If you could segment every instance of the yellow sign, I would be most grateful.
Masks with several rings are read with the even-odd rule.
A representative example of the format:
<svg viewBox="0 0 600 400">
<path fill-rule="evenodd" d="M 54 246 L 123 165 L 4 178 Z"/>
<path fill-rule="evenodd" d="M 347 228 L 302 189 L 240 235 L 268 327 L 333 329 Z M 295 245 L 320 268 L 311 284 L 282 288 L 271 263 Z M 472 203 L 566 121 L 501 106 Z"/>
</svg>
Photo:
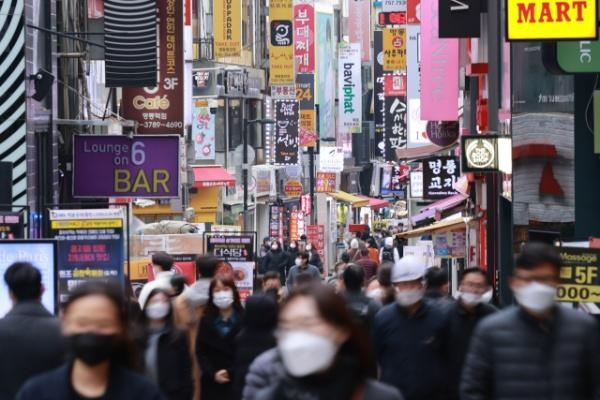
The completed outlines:
<svg viewBox="0 0 600 400">
<path fill-rule="evenodd" d="M 385 28 L 383 32 L 383 54 L 384 58 L 383 60 L 384 64 L 383 69 L 387 71 L 395 71 L 406 70 L 406 30 L 403 28 Z"/>
<path fill-rule="evenodd" d="M 560 285 L 557 290 L 557 300 L 563 302 L 581 302 L 600 303 L 600 286 L 596 285 L 584 285 L 567 284 L 563 285 Z"/>
<path fill-rule="evenodd" d="M 124 225 L 122 219 L 99 219 L 95 220 L 51 220 L 51 229 L 89 229 L 112 228 L 120 228 Z"/>
<path fill-rule="evenodd" d="M 595 39 L 597 35 L 597 21 L 596 16 L 597 0 L 508 0 L 506 5 L 507 11 L 507 40 L 552 40 L 575 39 Z"/>
<path fill-rule="evenodd" d="M 133 281 L 136 280 L 148 280 L 148 275 L 147 268 L 151 263 L 150 257 L 146 258 L 140 258 L 132 259 L 129 270 L 127 267 L 127 262 L 124 263 L 124 271 L 127 271 L 129 275 L 129 279 Z"/>
<path fill-rule="evenodd" d="M 241 25 L 242 27 L 241 13 L 242 7 L 241 0 L 215 0 L 213 3 L 213 21 L 214 43 L 214 58 L 233 57 L 239 57 L 241 54 Z"/>
<path fill-rule="evenodd" d="M 269 49 L 270 57 L 270 84 L 294 85 L 295 81 L 294 52 L 293 39 L 293 0 L 270 0 L 269 7 L 270 33 Z"/>
</svg>

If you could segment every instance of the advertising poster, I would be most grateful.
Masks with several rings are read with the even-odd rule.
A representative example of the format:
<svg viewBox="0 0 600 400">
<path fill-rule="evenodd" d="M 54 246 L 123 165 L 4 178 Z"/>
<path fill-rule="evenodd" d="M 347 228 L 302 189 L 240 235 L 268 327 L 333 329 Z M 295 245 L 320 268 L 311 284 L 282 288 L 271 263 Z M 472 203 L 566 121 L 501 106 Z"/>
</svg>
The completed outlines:
<svg viewBox="0 0 600 400">
<path fill-rule="evenodd" d="M 197 254 L 170 254 L 173 258 L 174 262 L 172 270 L 175 273 L 184 277 L 187 285 L 190 285 L 196 282 L 196 262 Z M 147 274 L 147 280 L 151 281 L 155 279 L 153 268 L 151 263 L 149 263 L 146 268 Z"/>
<path fill-rule="evenodd" d="M 305 234 L 305 229 L 304 214 L 302 211 L 295 208 L 292 211 L 290 215 L 290 240 L 295 241 L 300 240 L 300 237 Z"/>
<path fill-rule="evenodd" d="M 206 100 L 194 101 L 194 106 L 192 112 L 192 136 L 195 152 L 195 160 L 215 160 L 215 125 L 216 115 L 212 113 Z"/>
<path fill-rule="evenodd" d="M 321 258 L 321 260 L 325 260 L 325 252 L 324 248 L 325 238 L 325 225 L 307 225 L 306 230 L 307 242 L 312 244 L 317 251 Z"/>
<path fill-rule="evenodd" d="M 336 126 L 335 117 L 335 73 L 334 68 L 336 49 L 334 43 L 334 30 L 333 9 L 330 7 L 321 6 L 317 8 L 316 18 L 317 44 L 317 102 L 319 106 L 319 131 L 320 137 L 324 139 L 335 138 L 335 130 Z"/>
<path fill-rule="evenodd" d="M 360 45 L 361 57 L 361 61 L 370 62 L 371 52 L 371 12 L 371 0 L 356 0 L 348 3 L 348 12 L 349 42 L 352 43 L 357 43 Z"/>
<path fill-rule="evenodd" d="M 0 240 L 6 240 L 23 239 L 25 234 L 23 216 L 20 212 L 0 212 Z"/>
<path fill-rule="evenodd" d="M 336 191 L 336 178 L 337 174 L 329 172 L 316 172 L 316 184 L 315 191 L 318 193 L 328 193 Z"/>
<path fill-rule="evenodd" d="M 281 236 L 282 225 L 281 218 L 282 207 L 271 205 L 269 208 L 269 234 L 270 240 L 280 240 Z"/>
<path fill-rule="evenodd" d="M 106 280 L 115 279 L 122 282 L 124 278 L 123 269 L 123 253 L 124 245 L 123 228 L 124 220 L 123 212 L 121 208 L 115 209 L 52 210 L 50 210 L 50 221 L 51 235 L 58 240 L 58 285 L 59 303 L 65 301 L 68 297 L 68 293 L 79 284 L 86 281 L 96 279 Z"/>
<path fill-rule="evenodd" d="M 275 164 L 279 165 L 298 164 L 299 143 L 298 118 L 298 102 L 291 100 L 277 100 L 275 103 L 275 113 L 276 117 L 274 146 L 275 148 Z"/>
<path fill-rule="evenodd" d="M 131 88 L 122 88 L 122 110 L 124 119 L 137 121 L 139 125 L 137 129 L 137 134 L 184 134 L 184 85 L 183 22 L 183 1 L 157 0 L 159 20 L 159 78 L 157 87 Z"/>
<path fill-rule="evenodd" d="M 374 31 L 374 52 L 375 56 L 373 72 L 374 74 L 374 90 L 374 99 L 373 103 L 374 109 L 375 140 L 376 144 L 376 155 L 380 157 L 385 157 L 385 81 L 383 67 L 383 31 Z"/>
<path fill-rule="evenodd" d="M 55 275 L 56 277 L 56 264 L 57 250 L 56 241 L 52 240 L 6 240 L 0 242 L 0 276 L 4 277 L 5 272 L 9 266 L 18 261 L 25 262 L 29 262 L 39 269 L 41 274 L 44 290 L 41 300 L 42 305 L 52 314 L 57 314 L 56 294 L 57 294 Z M 0 285 L 0 318 L 5 316 L 12 306 L 6 284 L 3 281 Z"/>
<path fill-rule="evenodd" d="M 242 21 L 241 17 L 242 5 L 242 0 L 229 0 L 225 1 L 213 1 L 213 16 L 214 58 L 235 57 L 241 56 L 241 41 Z"/>
<path fill-rule="evenodd" d="M 383 12 L 387 12 L 406 11 L 407 9 L 407 0 L 381 0 Z"/>
<path fill-rule="evenodd" d="M 339 133 L 345 134 L 360 133 L 362 130 L 362 89 L 360 44 L 356 43 L 339 43 L 338 66 L 338 105 Z"/>
<path fill-rule="evenodd" d="M 296 99 L 299 105 L 299 136 L 300 146 L 307 147 L 312 147 L 316 146 L 317 135 L 316 130 L 315 95 L 315 75 L 311 73 L 309 74 L 305 73 L 301 74 L 300 73 L 296 75 Z"/>
<path fill-rule="evenodd" d="M 458 39 L 440 39 L 438 35 L 438 1 L 431 1 L 423 4 L 421 11 L 421 91 L 420 95 L 421 103 L 421 119 L 429 121 L 458 121 L 459 71 L 459 57 Z"/>
<path fill-rule="evenodd" d="M 396 150 L 406 148 L 407 144 L 407 113 L 408 111 L 406 101 L 406 75 L 393 74 L 385 77 L 385 148 L 385 161 L 397 161 Z"/>
<path fill-rule="evenodd" d="M 253 288 L 254 269 L 255 267 L 254 256 L 255 250 L 254 235 L 247 235 L 241 234 L 239 235 L 213 236 L 211 235 L 206 236 L 206 254 L 214 256 L 230 264 L 233 270 L 234 281 L 243 301 L 252 294 Z"/>
<path fill-rule="evenodd" d="M 334 147 L 324 146 L 320 148 L 319 163 L 319 170 L 325 172 L 342 172 L 344 168 L 344 153 L 341 147 Z"/>
<path fill-rule="evenodd" d="M 177 198 L 179 194 L 179 136 L 145 136 L 137 135 L 133 137 L 122 135 L 101 136 L 97 135 L 73 135 L 73 196 L 77 198 L 124 197 Z"/>
<path fill-rule="evenodd" d="M 383 69 L 386 71 L 399 71 L 406 70 L 406 56 L 407 52 L 406 45 L 406 28 L 384 28 L 383 33 L 383 45 L 384 59 L 383 63 L 384 65 Z"/>
<path fill-rule="evenodd" d="M 294 34 L 293 21 L 294 17 L 292 0 L 270 0 L 269 7 L 270 33 L 269 49 L 270 59 L 270 83 L 277 85 L 293 85 L 295 80 L 294 54 L 294 48 L 293 44 Z"/>
<path fill-rule="evenodd" d="M 557 293 L 557 300 L 562 302 L 581 303 L 600 303 L 600 250 L 589 248 L 568 248 L 564 247 L 559 249 L 563 265 L 560 272 L 561 285 L 559 287 Z M 598 315 L 600 311 L 597 304 L 587 304 L 587 307 L 582 307 L 587 311 Z"/>
<path fill-rule="evenodd" d="M 459 232 L 450 232 L 433 235 L 433 247 L 435 256 L 443 258 L 464 258 L 466 254 L 466 231 L 461 231 Z"/>
<path fill-rule="evenodd" d="M 294 51 L 294 55 L 296 72 L 300 74 L 315 72 L 315 13 L 313 0 L 294 0 L 293 11 L 294 19 L 293 23 L 294 31 L 293 35 Z"/>
<path fill-rule="evenodd" d="M 423 160 L 423 199 L 436 200 L 446 198 L 456 194 L 456 190 L 454 189 L 454 185 L 458 179 L 460 174 L 459 167 L 459 157 L 443 156 Z"/>
</svg>

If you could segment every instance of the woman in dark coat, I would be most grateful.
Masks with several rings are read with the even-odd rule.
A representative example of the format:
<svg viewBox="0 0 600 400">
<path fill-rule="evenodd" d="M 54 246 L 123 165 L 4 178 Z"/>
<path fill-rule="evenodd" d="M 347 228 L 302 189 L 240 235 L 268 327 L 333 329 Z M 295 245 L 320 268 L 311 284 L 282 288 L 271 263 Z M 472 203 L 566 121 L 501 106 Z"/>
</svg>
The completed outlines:
<svg viewBox="0 0 600 400">
<path fill-rule="evenodd" d="M 201 400 L 235 400 L 233 385 L 236 373 L 234 366 L 235 354 L 235 339 L 240 331 L 242 325 L 243 311 L 239 294 L 235 286 L 233 279 L 230 275 L 219 275 L 211 282 L 209 290 L 209 300 L 203 317 L 200 322 L 196 343 L 196 354 L 201 372 Z"/>
<path fill-rule="evenodd" d="M 144 330 L 143 334 L 139 340 L 145 373 L 161 390 L 164 395 L 170 400 L 190 400 L 193 393 L 192 366 L 186 337 L 184 332 L 175 328 L 173 321 L 173 311 L 169 293 L 162 289 L 155 289 L 149 295 L 143 311 L 142 319 Z"/>
</svg>

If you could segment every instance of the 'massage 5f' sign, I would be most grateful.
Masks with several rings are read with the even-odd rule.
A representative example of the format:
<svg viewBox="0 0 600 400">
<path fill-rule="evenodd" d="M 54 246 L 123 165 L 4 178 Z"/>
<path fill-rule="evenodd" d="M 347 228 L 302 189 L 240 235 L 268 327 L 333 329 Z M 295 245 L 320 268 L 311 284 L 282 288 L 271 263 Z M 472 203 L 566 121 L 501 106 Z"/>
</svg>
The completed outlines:
<svg viewBox="0 0 600 400">
<path fill-rule="evenodd" d="M 73 141 L 73 197 L 130 197 L 175 198 L 179 196 L 179 137 L 175 135 L 167 136 L 135 136 L 131 138 L 126 136 L 75 135 Z"/>
<path fill-rule="evenodd" d="M 507 0 L 507 40 L 553 40 L 576 39 L 593 39 L 597 37 L 597 0 Z"/>
</svg>

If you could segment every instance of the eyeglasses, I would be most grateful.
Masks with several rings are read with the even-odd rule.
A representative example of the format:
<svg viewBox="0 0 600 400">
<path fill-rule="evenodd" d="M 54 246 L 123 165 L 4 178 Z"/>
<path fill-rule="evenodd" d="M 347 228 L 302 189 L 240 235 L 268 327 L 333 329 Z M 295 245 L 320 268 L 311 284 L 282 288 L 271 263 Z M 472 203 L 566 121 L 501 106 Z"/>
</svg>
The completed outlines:
<svg viewBox="0 0 600 400">
<path fill-rule="evenodd" d="M 468 282 L 464 282 L 460 284 L 465 288 L 479 290 L 483 290 L 487 289 L 488 285 L 486 284 L 479 284 Z"/>
<path fill-rule="evenodd" d="M 534 282 L 538 282 L 544 284 L 553 284 L 557 282 L 557 280 L 556 276 L 552 275 L 553 276 L 533 276 L 513 275 L 514 279 L 522 281 L 528 283 Z"/>
</svg>

